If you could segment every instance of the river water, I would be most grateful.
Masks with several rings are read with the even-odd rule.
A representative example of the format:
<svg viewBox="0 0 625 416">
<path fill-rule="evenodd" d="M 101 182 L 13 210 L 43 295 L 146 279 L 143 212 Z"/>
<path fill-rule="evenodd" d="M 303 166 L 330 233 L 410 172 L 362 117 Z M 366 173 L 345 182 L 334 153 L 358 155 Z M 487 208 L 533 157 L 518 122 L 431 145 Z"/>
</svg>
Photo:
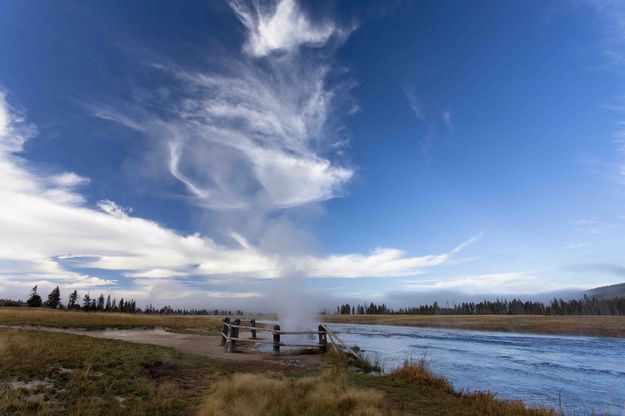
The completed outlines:
<svg viewBox="0 0 625 416">
<path fill-rule="evenodd" d="M 457 390 L 488 390 L 505 399 L 521 399 L 531 404 L 548 406 L 563 410 L 565 414 L 583 415 L 593 413 L 615 415 L 625 415 L 625 339 L 570 336 L 561 336 L 441 329 L 378 325 L 330 324 L 329 328 L 340 332 L 340 337 L 350 345 L 358 345 L 368 354 L 377 355 L 387 371 L 401 364 L 406 357 L 417 359 L 425 357 L 434 372 L 449 379 Z"/>
</svg>

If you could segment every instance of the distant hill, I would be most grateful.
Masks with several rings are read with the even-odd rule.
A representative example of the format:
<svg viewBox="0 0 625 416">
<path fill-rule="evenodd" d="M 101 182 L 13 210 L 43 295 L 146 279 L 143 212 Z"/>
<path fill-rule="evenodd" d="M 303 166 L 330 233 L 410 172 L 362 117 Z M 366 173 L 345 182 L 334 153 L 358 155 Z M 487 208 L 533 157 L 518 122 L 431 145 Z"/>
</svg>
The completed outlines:
<svg viewBox="0 0 625 416">
<path fill-rule="evenodd" d="M 618 284 L 599 287 L 591 289 L 583 293 L 590 297 L 605 298 L 605 299 L 619 297 L 625 297 L 625 283 Z"/>
</svg>

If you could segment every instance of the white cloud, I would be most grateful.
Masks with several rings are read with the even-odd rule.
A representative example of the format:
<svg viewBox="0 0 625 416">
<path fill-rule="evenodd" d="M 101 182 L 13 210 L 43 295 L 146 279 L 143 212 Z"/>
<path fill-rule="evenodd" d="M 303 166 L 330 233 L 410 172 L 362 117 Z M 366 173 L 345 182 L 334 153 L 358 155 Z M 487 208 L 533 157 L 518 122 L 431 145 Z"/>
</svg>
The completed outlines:
<svg viewBox="0 0 625 416">
<path fill-rule="evenodd" d="M 159 288 L 176 286 L 176 291 L 168 296 L 257 297 L 254 291 L 216 291 L 209 288 L 191 289 L 182 284 L 185 276 L 217 276 L 223 279 L 232 276 L 247 279 L 281 277 L 297 271 L 300 276 L 321 277 L 405 276 L 419 273 L 422 269 L 442 264 L 479 236 L 444 254 L 412 257 L 397 249 L 381 248 L 368 255 L 352 254 L 323 257 L 300 255 L 285 257 L 264 253 L 237 234 L 232 235 L 241 247 L 231 249 L 199 234 L 183 235 L 149 220 L 133 216 L 130 209 L 124 208 L 109 200 L 99 201 L 96 208 L 88 208 L 83 197 L 75 187 L 88 181 L 75 174 L 50 175 L 31 169 L 25 160 L 15 154 L 0 151 L 0 230 L 0 283 L 4 291 L 36 285 L 47 287 L 59 284 L 68 289 L 108 286 L 108 291 L 147 300 L 158 295 Z M 74 266 L 117 273 L 133 280 L 135 288 L 120 290 L 115 280 L 82 274 L 71 271 Z M 9 124 L 3 127 L 8 131 L 13 131 L 11 111 L 5 103 L 0 103 L 0 112 L 8 115 Z M 0 138 L 0 146 L 15 139 L 5 135 Z"/>
<path fill-rule="evenodd" d="M 104 212 L 112 216 L 119 218 L 124 218 L 132 212 L 132 208 L 127 208 L 121 207 L 114 202 L 109 200 L 102 200 L 97 203 L 97 206 Z"/>
<path fill-rule="evenodd" d="M 265 56 L 277 51 L 293 51 L 303 45 L 320 46 L 326 43 L 332 35 L 341 31 L 329 22 L 314 24 L 303 14 L 294 0 L 279 0 L 275 3 L 264 5 L 257 1 L 253 1 L 250 3 L 238 0 L 230 0 L 229 4 L 248 31 L 248 38 L 244 46 L 244 51 L 250 55 L 260 57 Z"/>
<path fill-rule="evenodd" d="M 170 148 L 169 170 L 203 205 L 214 208 L 244 208 L 252 206 L 268 209 L 291 207 L 332 198 L 340 194 L 343 186 L 354 174 L 349 167 L 338 166 L 318 153 L 318 149 L 330 149 L 338 140 L 326 123 L 330 112 L 335 109 L 335 96 L 343 87 L 327 88 L 325 78 L 330 70 L 323 65 L 313 68 L 291 61 L 276 63 L 269 73 L 247 65 L 238 66 L 236 73 L 230 76 L 179 73 L 175 74 L 193 94 L 185 99 L 184 107 L 179 111 L 180 123 L 168 128 L 167 140 Z"/>
<path fill-rule="evenodd" d="M 337 122 L 339 115 L 354 108 L 348 93 L 352 83 L 335 70 L 329 58 L 314 55 L 306 58 L 270 56 L 266 65 L 240 58 L 223 62 L 226 71 L 208 73 L 196 72 L 170 64 L 151 65 L 152 69 L 167 77 L 177 91 L 176 98 L 155 96 L 153 106 L 164 110 L 157 114 L 144 111 L 150 106 L 140 102 L 133 103 L 127 111 L 115 110 L 109 105 L 89 105 L 89 109 L 94 116 L 115 122 L 134 130 L 160 144 L 149 159 L 150 166 L 159 165 L 184 186 L 197 205 L 211 209 L 251 209 L 265 211 L 293 207 L 326 200 L 342 195 L 345 186 L 355 173 L 348 163 L 338 160 L 347 141 Z"/>
<path fill-rule="evenodd" d="M 90 182 L 89 178 L 85 178 L 78 175 L 72 172 L 66 172 L 59 174 L 55 175 L 50 178 L 51 183 L 59 187 L 71 188 L 72 187 L 88 185 Z"/>
<path fill-rule="evenodd" d="M 467 294 L 492 295 L 511 294 L 519 295 L 541 293 L 558 290 L 566 288 L 571 288 L 571 285 L 565 285 L 549 281 L 542 276 L 533 274 L 514 272 L 508 272 L 506 273 L 498 273 L 479 275 L 472 275 L 446 279 L 443 278 L 432 281 L 416 281 L 408 282 L 405 286 L 406 289 L 423 291 L 437 291 L 456 290 L 462 293 Z"/>
<path fill-rule="evenodd" d="M 33 127 L 24 122 L 23 117 L 14 109 L 10 107 L 6 99 L 6 92 L 0 88 L 0 153 L 5 152 L 9 153 L 16 152 L 22 152 L 24 144 L 35 132 Z"/>
<path fill-rule="evenodd" d="M 369 255 L 356 254 L 340 255 L 334 255 L 324 258 L 309 258 L 310 276 L 319 277 L 340 277 L 347 278 L 370 277 L 396 277 L 416 275 L 421 273 L 427 268 L 443 264 L 449 260 L 453 255 L 458 253 L 471 244 L 476 243 L 482 236 L 482 232 L 459 245 L 448 253 L 415 257 L 407 257 L 402 250 L 387 248 L 378 248 Z"/>
<path fill-rule="evenodd" d="M 348 93 L 352 85 L 342 69 L 337 70 L 327 54 L 297 54 L 303 46 L 322 47 L 334 36 L 348 33 L 331 23 L 313 23 L 291 0 L 283 0 L 268 9 L 255 2 L 249 7 L 236 0 L 230 3 L 249 33 L 244 48 L 247 55 L 219 62 L 224 70 L 207 73 L 193 71 L 170 64 L 151 65 L 176 91 L 175 96 L 141 94 L 141 101 L 111 106 L 90 104 L 92 115 L 125 126 L 150 139 L 154 154 L 146 155 L 147 163 L 160 181 L 163 172 L 186 192 L 185 198 L 213 213 L 227 212 L 238 223 L 245 221 L 266 223 L 271 212 L 302 206 L 340 196 L 355 170 L 339 157 L 346 140 L 336 119 L 346 106 L 348 114 L 354 107 Z M 183 235 L 150 220 L 133 215 L 132 210 L 107 199 L 90 206 L 80 190 L 91 182 L 74 172 L 46 173 L 34 169 L 19 154 L 35 131 L 6 101 L 6 94 L 0 92 L 0 268 L 0 286 L 63 285 L 67 288 L 108 286 L 106 291 L 163 303 L 170 298 L 257 297 L 258 291 L 213 287 L 241 280 L 268 279 L 294 275 L 315 278 L 397 277 L 420 274 L 423 269 L 442 264 L 464 247 L 465 243 L 450 252 L 416 257 L 394 248 L 379 248 L 370 253 L 314 256 L 300 246 L 295 250 L 275 250 L 275 246 L 298 245 L 287 238 L 295 227 L 285 226 L 276 235 L 281 244 L 273 244 L 270 232 L 253 238 L 234 227 L 224 233 L 238 245 L 232 248 L 201 234 Z M 73 272 L 80 267 L 132 280 L 121 286 L 116 279 Z M 148 108 L 159 108 L 158 114 L 150 112 Z"/>
</svg>

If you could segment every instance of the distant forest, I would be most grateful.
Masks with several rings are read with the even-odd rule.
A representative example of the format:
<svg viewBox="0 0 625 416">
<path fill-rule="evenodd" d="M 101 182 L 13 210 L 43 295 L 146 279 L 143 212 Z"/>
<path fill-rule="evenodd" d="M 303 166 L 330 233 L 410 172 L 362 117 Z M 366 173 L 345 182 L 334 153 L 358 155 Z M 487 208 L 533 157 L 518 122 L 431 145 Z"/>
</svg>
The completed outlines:
<svg viewBox="0 0 625 416">
<path fill-rule="evenodd" d="M 346 315 L 387 314 L 435 315 L 590 315 L 625 316 L 625 297 L 619 297 L 607 299 L 585 296 L 581 299 L 566 300 L 560 299 L 554 299 L 547 305 L 541 302 L 522 301 L 517 299 L 511 301 L 505 300 L 475 302 L 466 302 L 442 307 L 436 302 L 430 305 L 424 305 L 416 307 L 393 309 L 384 304 L 354 305 L 345 304 L 338 306 L 332 311 L 324 309 L 321 314 L 329 314 L 333 313 Z"/>
<path fill-rule="evenodd" d="M 541 302 L 523 301 L 517 299 L 475 302 L 465 302 L 451 306 L 441 306 L 437 303 L 412 307 L 393 309 L 384 304 L 361 304 L 355 305 L 345 304 L 337 306 L 335 310 L 323 309 L 320 314 L 364 315 L 381 314 L 436 315 L 586 315 L 625 316 L 625 297 L 603 298 L 585 296 L 583 298 L 570 300 L 554 299 L 547 305 Z M 128 313 L 196 315 L 219 315 L 240 316 L 244 314 L 242 310 L 204 309 L 186 309 L 167 306 L 156 308 L 151 304 L 142 309 L 138 307 L 133 299 L 116 298 L 102 294 L 93 298 L 88 292 L 80 298 L 76 290 L 70 293 L 66 304 L 62 303 L 60 290 L 58 286 L 49 293 L 44 301 L 37 292 L 37 285 L 31 289 L 27 302 L 0 299 L 0 306 L 19 306 L 39 307 L 62 310 L 93 312 L 119 312 Z"/>
<path fill-rule="evenodd" d="M 173 308 L 169 306 L 165 306 L 158 309 L 153 307 L 151 304 L 142 309 L 136 306 L 136 300 L 120 298 L 119 301 L 114 297 L 107 295 L 101 294 L 97 297 L 92 297 L 88 292 L 80 299 L 78 292 L 75 290 L 69 294 L 67 303 L 63 304 L 61 300 L 61 293 L 58 286 L 49 293 L 45 302 L 38 293 L 38 287 L 34 285 L 26 302 L 0 299 L 0 306 L 21 307 L 40 307 L 61 310 L 93 312 L 111 312 L 134 313 L 156 314 L 203 315 L 243 315 L 243 311 L 222 310 L 216 309 L 212 310 L 202 309 L 189 309 Z"/>
</svg>

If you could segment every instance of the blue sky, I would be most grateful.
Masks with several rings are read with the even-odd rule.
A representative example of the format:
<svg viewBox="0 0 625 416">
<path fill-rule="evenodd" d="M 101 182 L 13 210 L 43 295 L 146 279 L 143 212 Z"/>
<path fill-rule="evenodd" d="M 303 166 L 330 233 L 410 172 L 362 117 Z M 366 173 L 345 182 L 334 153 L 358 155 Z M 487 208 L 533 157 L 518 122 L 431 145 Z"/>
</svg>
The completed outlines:
<svg viewBox="0 0 625 416">
<path fill-rule="evenodd" d="M 99 2 L 36 2 L 4 0 L 0 10 L 0 297 L 23 297 L 35 283 L 44 291 L 58 284 L 63 291 L 108 292 L 152 303 L 196 306 L 251 305 L 271 309 L 274 293 L 297 287 L 302 302 L 319 303 L 320 299 L 385 301 L 394 304 L 488 296 L 528 295 L 621 282 L 625 279 L 625 129 L 625 76 L 625 7 L 619 2 L 459 2 L 436 1 L 379 3 L 279 1 Z"/>
</svg>

